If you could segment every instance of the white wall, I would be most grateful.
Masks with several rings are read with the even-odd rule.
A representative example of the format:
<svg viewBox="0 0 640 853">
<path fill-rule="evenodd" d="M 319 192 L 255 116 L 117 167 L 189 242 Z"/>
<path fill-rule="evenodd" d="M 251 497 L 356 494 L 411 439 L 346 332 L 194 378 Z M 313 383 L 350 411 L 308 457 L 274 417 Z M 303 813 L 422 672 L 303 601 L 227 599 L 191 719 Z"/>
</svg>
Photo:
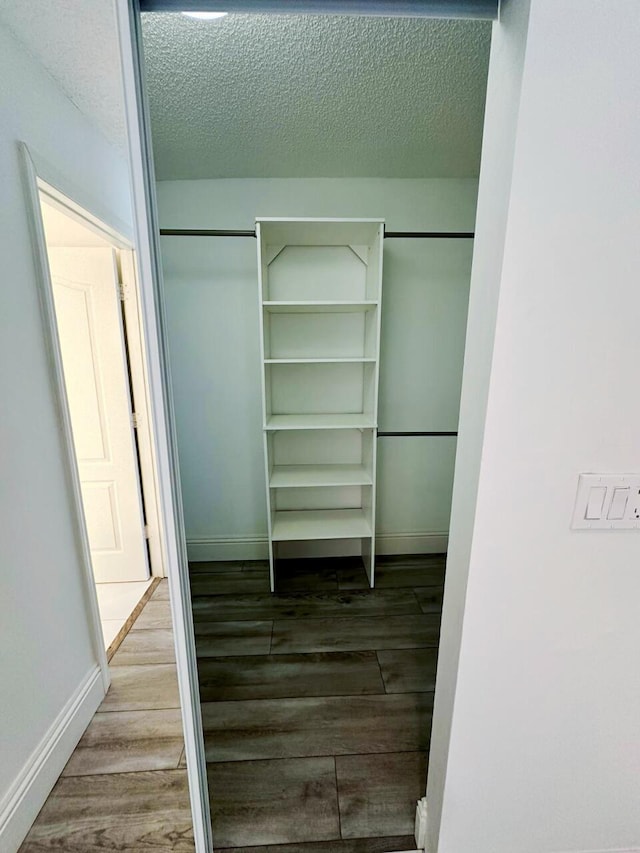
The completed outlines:
<svg viewBox="0 0 640 853">
<path fill-rule="evenodd" d="M 527 4 L 514 2 L 505 11 L 500 40 L 515 61 L 494 54 L 488 93 L 492 111 L 513 85 L 504 72 L 523 63 L 519 107 L 503 115 L 502 140 L 484 154 L 479 202 L 477 258 L 471 289 L 491 293 L 498 276 L 499 295 L 475 513 L 458 497 L 454 508 L 452 553 L 470 525 L 469 574 L 446 772 L 434 760 L 442 745 L 434 742 L 428 801 L 439 786 L 442 809 L 431 812 L 439 853 L 557 853 L 561 851 L 640 850 L 640 681 L 636 659 L 640 643 L 640 538 L 637 531 L 573 531 L 569 529 L 578 474 L 582 471 L 640 471 L 637 377 L 640 249 L 640 113 L 639 14 L 636 0 L 531 0 L 528 34 L 522 26 Z M 501 270 L 483 260 L 501 213 L 493 208 L 484 170 L 494 171 L 507 143 L 513 160 Z M 445 599 L 444 632 L 450 632 L 462 603 L 449 590 Z M 473 487 L 474 465 L 459 463 L 456 490 Z M 478 424 L 463 411 L 461 445 Z M 474 387 L 471 362 L 465 367 L 464 392 Z M 481 316 L 474 302 L 470 330 Z M 504 173 L 497 188 L 510 182 Z"/>
<path fill-rule="evenodd" d="M 96 200 L 101 212 L 111 212 L 113 221 L 130 222 L 127 166 L 41 68 L 0 25 L 0 75 L 3 99 L 0 103 L 0 185 L 3 189 L 0 210 L 0 256 L 3 262 L 0 295 L 0 548 L 0 680 L 1 759 L 0 764 L 0 819 L 44 735 L 91 670 L 95 667 L 82 588 L 82 570 L 73 532 L 70 501 L 63 462 L 63 447 L 45 349 L 25 190 L 21 178 L 18 141 L 23 140 L 59 174 L 68 175 L 83 197 L 78 201 Z M 0 846 L 9 851 L 16 839 L 8 832 Z M 32 803 L 34 818 L 41 803 Z"/>
<path fill-rule="evenodd" d="M 266 516 L 260 404 L 260 365 L 256 273 L 255 240 L 163 237 L 162 251 L 187 537 L 192 558 L 246 558 L 266 556 Z M 385 249 L 379 429 L 456 431 L 457 427 L 472 241 L 432 241 L 388 240 Z M 252 229 L 256 216 L 384 216 L 389 230 L 473 230 L 477 184 L 475 180 L 267 179 L 164 182 L 158 184 L 161 227 L 227 228 Z M 390 552 L 445 550 L 456 441 L 452 438 L 387 438 L 379 439 L 379 513 L 377 523 L 381 548 Z"/>
</svg>

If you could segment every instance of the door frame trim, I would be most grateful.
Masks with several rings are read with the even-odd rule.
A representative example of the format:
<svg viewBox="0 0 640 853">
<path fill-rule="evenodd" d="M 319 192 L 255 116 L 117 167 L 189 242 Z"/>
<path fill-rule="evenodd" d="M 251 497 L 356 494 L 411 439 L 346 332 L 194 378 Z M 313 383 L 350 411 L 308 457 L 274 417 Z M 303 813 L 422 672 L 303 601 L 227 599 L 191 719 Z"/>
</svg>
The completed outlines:
<svg viewBox="0 0 640 853">
<path fill-rule="evenodd" d="M 102 220 L 88 208 L 83 206 L 65 191 L 61 189 L 44 176 L 40 165 L 34 162 L 36 173 L 36 182 L 39 193 L 46 196 L 48 203 L 66 216 L 76 221 L 110 243 L 117 249 L 134 249 L 133 242 L 110 224 Z M 33 163 L 33 154 L 29 153 Z"/>
<path fill-rule="evenodd" d="M 192 610 L 172 390 L 168 351 L 157 211 L 148 112 L 144 89 L 140 10 L 138 0 L 114 0 L 122 76 L 133 213 L 141 298 L 140 306 L 144 324 L 149 373 L 152 424 L 157 441 L 157 474 L 166 553 L 166 571 L 169 584 L 180 700 L 181 704 L 189 791 L 196 853 L 213 853 L 213 844 Z"/>
<path fill-rule="evenodd" d="M 159 480 L 157 475 L 158 451 L 153 425 L 150 394 L 149 371 L 144 325 L 141 309 L 140 277 L 137 265 L 137 254 L 134 248 L 123 247 L 119 254 L 120 274 L 125 294 L 124 303 L 124 331 L 127 341 L 131 384 L 132 402 L 137 418 L 136 430 L 140 480 L 148 538 L 149 565 L 152 577 L 164 578 L 166 574 L 166 546 L 160 510 Z"/>
<path fill-rule="evenodd" d="M 124 317 L 121 331 L 125 338 L 131 378 L 131 406 L 138 416 L 136 450 L 140 466 L 136 472 L 145 514 L 145 523 L 148 530 L 148 558 L 151 577 L 165 578 L 165 552 L 159 508 L 158 481 L 155 473 L 156 459 L 156 441 L 151 424 L 148 370 L 144 344 L 144 326 L 140 310 L 140 290 L 135 248 L 130 240 L 38 175 L 36 181 L 40 198 L 45 197 L 48 204 L 66 216 L 77 222 L 111 244 L 118 254 L 119 274 L 128 295 L 124 302 Z"/>
<path fill-rule="evenodd" d="M 46 240 L 40 202 L 40 191 L 39 182 L 45 179 L 40 175 L 26 143 L 20 141 L 19 146 L 30 212 L 29 220 L 36 266 L 44 337 L 48 355 L 48 361 L 64 450 L 67 483 L 72 505 L 72 522 L 76 546 L 83 571 L 83 591 L 93 652 L 100 669 L 103 688 L 105 695 L 110 685 L 110 678 L 102 629 L 88 536 L 85 520 L 79 474 L 64 376 L 60 343 L 56 318 L 52 284 L 48 262 Z"/>
</svg>

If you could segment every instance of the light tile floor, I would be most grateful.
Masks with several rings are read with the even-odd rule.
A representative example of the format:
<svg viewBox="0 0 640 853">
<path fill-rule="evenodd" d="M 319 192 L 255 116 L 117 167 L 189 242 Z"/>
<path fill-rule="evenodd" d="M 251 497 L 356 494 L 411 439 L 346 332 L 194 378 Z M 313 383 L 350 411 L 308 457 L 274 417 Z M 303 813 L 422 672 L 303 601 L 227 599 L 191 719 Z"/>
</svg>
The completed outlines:
<svg viewBox="0 0 640 853">
<path fill-rule="evenodd" d="M 153 581 L 152 577 L 146 581 L 115 583 L 100 583 L 96 585 L 105 649 L 108 649 L 132 613 L 142 597 Z"/>
</svg>

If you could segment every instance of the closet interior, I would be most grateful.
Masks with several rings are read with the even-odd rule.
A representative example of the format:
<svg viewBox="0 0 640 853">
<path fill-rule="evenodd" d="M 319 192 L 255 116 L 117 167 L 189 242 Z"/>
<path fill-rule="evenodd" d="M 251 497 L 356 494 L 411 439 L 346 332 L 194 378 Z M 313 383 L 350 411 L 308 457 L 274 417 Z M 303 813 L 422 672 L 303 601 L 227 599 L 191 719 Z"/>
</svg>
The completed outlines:
<svg viewBox="0 0 640 853">
<path fill-rule="evenodd" d="M 142 14 L 143 46 L 155 164 L 165 301 L 213 833 L 216 852 L 230 853 L 384 853 L 413 850 L 416 803 L 425 793 L 455 453 L 491 24 L 482 21 L 354 16 L 227 14 L 212 20 L 150 11 Z"/>
</svg>

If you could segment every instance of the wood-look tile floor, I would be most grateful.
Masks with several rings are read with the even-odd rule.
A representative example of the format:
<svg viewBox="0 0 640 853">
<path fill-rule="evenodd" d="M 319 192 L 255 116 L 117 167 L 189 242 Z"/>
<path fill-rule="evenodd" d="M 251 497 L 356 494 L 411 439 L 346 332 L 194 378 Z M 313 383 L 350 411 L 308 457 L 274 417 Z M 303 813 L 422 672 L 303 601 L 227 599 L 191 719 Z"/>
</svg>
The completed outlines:
<svg viewBox="0 0 640 853">
<path fill-rule="evenodd" d="M 184 749 L 167 581 L 161 581 L 110 662 L 111 687 L 56 784 L 20 849 L 20 853 L 49 853 L 53 850 L 69 853 L 92 853 L 96 851 L 153 851 L 157 853 L 194 853 L 194 841 L 186 772 L 183 759 Z"/>
<path fill-rule="evenodd" d="M 190 568 L 214 837 L 217 853 L 382 853 L 413 849 L 414 802 L 424 794 L 445 558 L 427 556 L 380 559 L 375 591 L 369 590 L 363 567 L 353 560 L 302 561 L 279 564 L 277 595 L 270 594 L 265 563 L 194 563 Z M 194 846 L 184 755 L 167 581 L 160 583 L 110 662 L 112 686 L 20 849 L 20 853 L 118 851 L 169 853 L 192 853 Z"/>
<path fill-rule="evenodd" d="M 424 795 L 444 576 L 444 556 L 381 558 L 378 562 L 375 591 L 370 589 L 360 560 L 340 559 L 289 561 L 278 564 L 276 595 L 269 592 L 267 563 L 192 563 L 191 584 L 215 848 L 217 853 L 380 853 L 414 849 L 413 832 L 416 800 Z"/>
</svg>

